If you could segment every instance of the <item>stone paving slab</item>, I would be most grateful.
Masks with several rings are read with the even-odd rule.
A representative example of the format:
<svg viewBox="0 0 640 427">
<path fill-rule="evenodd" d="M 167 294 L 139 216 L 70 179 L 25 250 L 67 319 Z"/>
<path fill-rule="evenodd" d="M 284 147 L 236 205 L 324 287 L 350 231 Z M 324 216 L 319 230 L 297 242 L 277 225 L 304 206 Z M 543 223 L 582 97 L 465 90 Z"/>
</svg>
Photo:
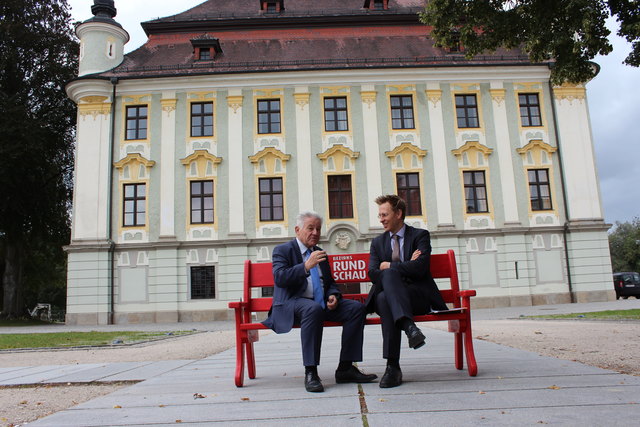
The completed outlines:
<svg viewBox="0 0 640 427">
<path fill-rule="evenodd" d="M 637 425 L 640 414 L 640 378 L 498 345 L 484 341 L 474 341 L 479 369 L 478 377 L 470 377 L 466 370 L 457 370 L 453 365 L 453 339 L 450 333 L 434 330 L 426 330 L 429 342 L 426 348 L 415 350 L 403 347 L 401 361 L 405 382 L 400 388 L 380 389 L 377 383 L 358 385 L 336 384 L 333 376 L 339 352 L 340 328 L 328 328 L 325 333 L 320 374 L 326 389 L 324 393 L 306 393 L 304 389 L 298 329 L 286 335 L 268 335 L 256 343 L 257 379 L 245 379 L 245 387 L 237 388 L 234 384 L 235 349 L 178 366 L 147 380 L 31 423 L 35 426 L 175 425 L 178 419 L 182 424 L 248 426 L 316 425 L 347 426 L 437 425 L 447 426 L 482 425 L 493 426 L 554 424 L 559 425 Z M 365 360 L 358 365 L 367 372 L 383 374 L 384 363 L 380 356 L 381 337 L 379 329 L 370 327 L 365 330 Z"/>
<path fill-rule="evenodd" d="M 446 427 L 471 426 L 487 426 L 491 427 L 500 426 L 537 426 L 544 425 L 567 426 L 613 426 L 628 427 L 636 424 L 640 411 L 636 408 L 624 413 L 620 413 L 627 410 L 627 406 L 590 406 L 568 407 L 561 404 L 555 407 L 532 408 L 526 407 L 515 409 L 490 408 L 483 410 L 469 410 L 465 409 L 449 411 L 421 411 L 398 413 L 370 413 L 367 417 L 369 427 L 384 427 L 404 425 L 429 425 Z"/>
<path fill-rule="evenodd" d="M 86 382 L 107 381 L 106 379 L 112 376 L 132 371 L 142 366 L 146 366 L 152 362 L 118 362 L 116 363 L 105 363 L 87 370 L 83 370 L 78 372 L 73 372 L 57 378 L 57 382 L 63 383 L 68 382 L 73 383 Z"/>
<path fill-rule="evenodd" d="M 146 380 L 188 365 L 194 362 L 193 360 L 170 360 L 166 361 L 158 361 L 138 366 L 136 366 L 129 370 L 116 372 L 115 374 L 103 377 L 99 381 L 139 381 Z"/>
<path fill-rule="evenodd" d="M 80 365 L 56 365 L 29 367 L 8 372 L 0 376 L 0 385 L 6 386 L 9 385 L 17 385 L 60 382 L 55 379 L 65 375 L 76 375 L 84 378 L 87 376 L 86 372 L 99 368 L 103 364 L 82 364 Z"/>
</svg>

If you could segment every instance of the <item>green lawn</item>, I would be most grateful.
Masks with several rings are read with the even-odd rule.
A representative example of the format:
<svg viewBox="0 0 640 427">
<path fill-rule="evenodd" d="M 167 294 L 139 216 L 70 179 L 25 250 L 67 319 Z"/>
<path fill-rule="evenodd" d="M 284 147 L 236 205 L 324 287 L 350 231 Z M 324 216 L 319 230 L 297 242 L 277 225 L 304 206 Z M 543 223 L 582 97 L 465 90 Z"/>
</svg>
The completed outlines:
<svg viewBox="0 0 640 427">
<path fill-rule="evenodd" d="M 547 315 L 527 316 L 527 318 L 536 319 L 579 319 L 602 320 L 640 320 L 640 309 L 631 309 L 627 310 L 610 310 L 597 312 L 564 314 L 550 315 L 552 314 Z"/>
<path fill-rule="evenodd" d="M 190 334 L 194 332 L 186 331 L 161 332 L 124 331 L 104 332 L 99 332 L 94 331 L 90 332 L 37 333 L 25 334 L 0 334 L 0 349 L 35 348 L 41 348 L 45 347 L 54 348 L 62 348 L 92 345 L 96 346 L 103 345 L 111 345 L 117 342 L 117 345 L 121 345 L 157 339 L 165 337 L 169 334 L 174 336 Z"/>
</svg>

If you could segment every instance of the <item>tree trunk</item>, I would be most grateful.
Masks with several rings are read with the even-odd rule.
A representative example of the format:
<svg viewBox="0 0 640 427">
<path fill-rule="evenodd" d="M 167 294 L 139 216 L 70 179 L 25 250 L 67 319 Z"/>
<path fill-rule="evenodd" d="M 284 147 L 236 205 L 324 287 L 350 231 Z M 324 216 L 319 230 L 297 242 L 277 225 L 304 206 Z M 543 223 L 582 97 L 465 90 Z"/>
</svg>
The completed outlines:
<svg viewBox="0 0 640 427">
<path fill-rule="evenodd" d="M 16 318 L 24 315 L 25 311 L 23 306 L 22 289 L 22 253 L 20 245 L 7 239 L 5 246 L 5 268 L 3 276 L 3 302 L 2 317 L 7 318 Z"/>
</svg>

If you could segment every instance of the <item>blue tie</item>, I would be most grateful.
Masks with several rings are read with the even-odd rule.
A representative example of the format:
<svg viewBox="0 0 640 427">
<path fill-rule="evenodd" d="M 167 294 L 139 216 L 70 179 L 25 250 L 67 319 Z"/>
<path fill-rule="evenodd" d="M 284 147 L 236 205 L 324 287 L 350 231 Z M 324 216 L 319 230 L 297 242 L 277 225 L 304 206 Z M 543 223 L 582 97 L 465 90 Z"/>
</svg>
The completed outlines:
<svg viewBox="0 0 640 427">
<path fill-rule="evenodd" d="M 317 265 L 316 267 L 311 268 L 310 273 L 313 287 L 313 291 L 314 301 L 321 305 L 322 308 L 325 308 L 324 296 L 324 292 L 320 278 Z M 305 261 L 308 259 L 311 253 L 311 249 L 308 249 L 305 253 Z"/>
</svg>

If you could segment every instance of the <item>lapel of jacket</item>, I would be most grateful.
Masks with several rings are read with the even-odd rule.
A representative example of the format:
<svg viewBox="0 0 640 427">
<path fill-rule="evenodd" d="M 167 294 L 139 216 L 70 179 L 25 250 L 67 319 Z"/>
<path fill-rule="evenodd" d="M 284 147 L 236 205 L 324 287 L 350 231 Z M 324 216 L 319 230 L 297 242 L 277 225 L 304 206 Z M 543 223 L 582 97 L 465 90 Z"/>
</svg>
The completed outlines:
<svg viewBox="0 0 640 427">
<path fill-rule="evenodd" d="M 291 242 L 291 249 L 293 253 L 293 264 L 295 265 L 299 264 L 303 262 L 303 258 L 298 244 L 296 239 L 294 238 Z"/>
<path fill-rule="evenodd" d="M 412 247 L 412 241 L 413 227 L 406 225 L 405 228 L 404 240 L 403 245 L 403 261 L 409 260 L 411 259 Z"/>
<path fill-rule="evenodd" d="M 390 234 L 388 231 L 384 231 L 382 242 L 383 248 L 383 253 L 384 259 L 381 261 L 391 261 L 392 257 L 392 253 L 391 242 Z"/>
</svg>

